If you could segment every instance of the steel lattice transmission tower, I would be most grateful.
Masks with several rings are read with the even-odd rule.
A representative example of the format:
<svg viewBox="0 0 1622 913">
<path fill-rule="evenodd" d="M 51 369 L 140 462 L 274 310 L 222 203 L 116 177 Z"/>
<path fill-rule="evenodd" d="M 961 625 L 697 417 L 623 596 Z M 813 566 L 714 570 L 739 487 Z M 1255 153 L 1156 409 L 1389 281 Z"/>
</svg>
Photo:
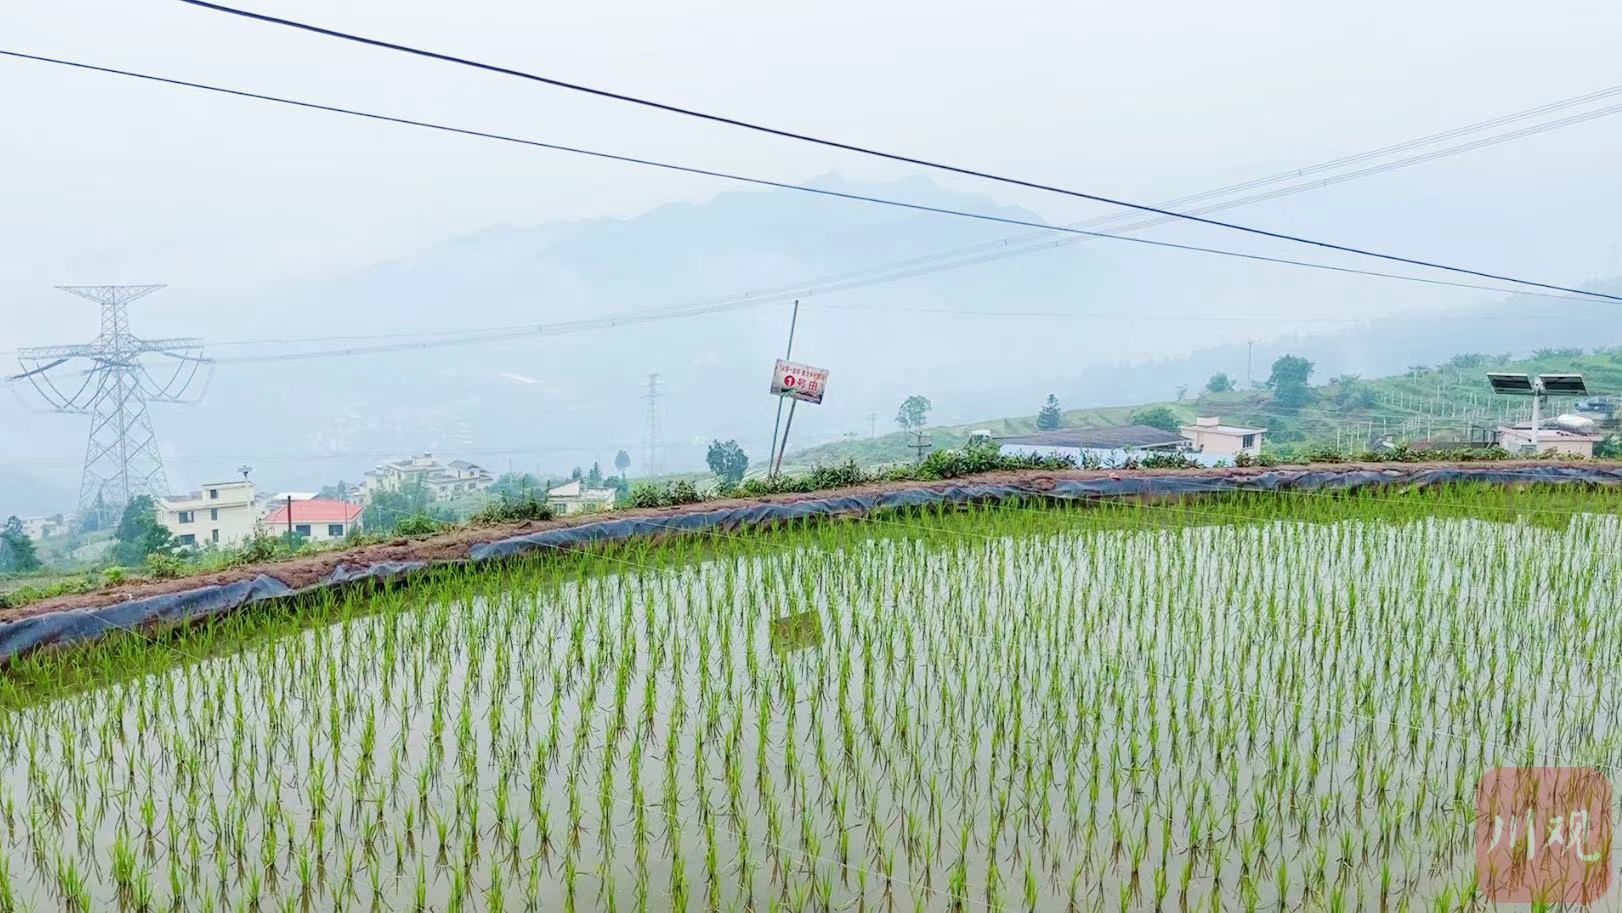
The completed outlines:
<svg viewBox="0 0 1622 913">
<path fill-rule="evenodd" d="M 143 339 L 131 334 L 127 305 L 165 286 L 59 286 L 61 290 L 101 304 L 101 333 L 90 344 L 28 348 L 17 351 L 21 372 L 7 380 L 15 384 L 26 380 L 53 412 L 90 415 L 90 426 L 79 499 L 80 523 L 93 518 L 100 528 L 116 522 L 126 504 L 137 495 L 166 496 L 167 483 L 147 404 L 193 402 L 200 398 L 214 362 L 202 356 L 202 341 L 194 338 Z M 198 385 L 198 395 L 188 399 L 187 392 Z"/>
<path fill-rule="evenodd" d="M 650 373 L 645 384 L 646 390 L 644 397 L 647 403 L 645 452 L 644 466 L 649 474 L 656 474 L 658 470 L 658 451 L 661 432 L 658 411 L 659 388 L 662 383 L 659 373 Z"/>
</svg>

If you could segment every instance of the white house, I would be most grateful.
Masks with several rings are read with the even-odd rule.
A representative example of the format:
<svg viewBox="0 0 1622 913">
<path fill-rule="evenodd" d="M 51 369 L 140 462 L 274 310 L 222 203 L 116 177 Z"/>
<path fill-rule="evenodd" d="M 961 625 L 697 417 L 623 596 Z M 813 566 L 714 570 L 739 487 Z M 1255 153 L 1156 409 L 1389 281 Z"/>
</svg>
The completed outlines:
<svg viewBox="0 0 1622 913">
<path fill-rule="evenodd" d="M 462 460 L 455 460 L 448 464 L 442 464 L 428 452 L 417 456 L 382 464 L 366 472 L 361 488 L 366 500 L 379 491 L 397 492 L 420 484 L 432 500 L 447 500 L 471 495 L 488 489 L 494 482 L 493 475 L 478 465 Z"/>
<path fill-rule="evenodd" d="M 547 493 L 547 501 L 565 515 L 577 514 L 609 509 L 614 505 L 617 492 L 613 489 L 589 489 L 585 487 L 583 480 L 576 479 L 565 484 L 549 489 Z"/>
<path fill-rule="evenodd" d="M 358 528 L 363 508 L 360 504 L 317 498 L 287 501 L 272 509 L 263 519 L 263 529 L 267 534 L 278 535 L 286 532 L 315 541 L 342 539 Z"/>
<path fill-rule="evenodd" d="M 1539 427 L 1536 449 L 1538 453 L 1553 451 L 1557 453 L 1592 458 L 1595 445 L 1604 439 L 1602 435 L 1577 432 L 1557 428 Z M 1524 425 L 1501 426 L 1497 428 L 1497 439 L 1499 446 L 1512 453 L 1522 453 L 1534 451 L 1530 424 Z"/>
<path fill-rule="evenodd" d="M 32 540 L 38 541 L 68 533 L 69 525 L 63 514 L 19 517 L 25 535 Z"/>
<path fill-rule="evenodd" d="M 1190 443 L 1191 449 L 1196 453 L 1219 459 L 1231 460 L 1241 453 L 1256 456 L 1260 455 L 1265 428 L 1260 428 L 1222 425 L 1219 417 L 1197 417 L 1194 426 L 1180 426 L 1181 436 Z"/>
<path fill-rule="evenodd" d="M 205 484 L 199 491 L 157 499 L 155 505 L 157 522 L 173 534 L 178 544 L 185 546 L 229 546 L 238 544 L 254 534 L 259 514 L 254 504 L 254 483 L 244 480 L 228 482 Z"/>
</svg>

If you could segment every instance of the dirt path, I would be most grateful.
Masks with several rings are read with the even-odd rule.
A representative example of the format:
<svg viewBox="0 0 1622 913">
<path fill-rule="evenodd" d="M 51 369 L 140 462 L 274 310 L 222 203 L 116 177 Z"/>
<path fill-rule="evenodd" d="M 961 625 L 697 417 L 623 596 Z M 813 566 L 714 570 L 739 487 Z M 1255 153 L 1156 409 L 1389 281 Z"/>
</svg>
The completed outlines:
<svg viewBox="0 0 1622 913">
<path fill-rule="evenodd" d="M 67 610 L 100 607 L 144 597 L 252 579 L 267 574 L 296 589 L 319 582 L 341 564 L 357 566 L 404 561 L 449 562 L 465 559 L 471 546 L 544 529 L 566 527 L 610 518 L 667 516 L 764 503 L 790 503 L 842 494 L 866 494 L 913 489 L 938 489 L 970 483 L 1022 483 L 1042 490 L 1057 479 L 1088 479 L 1173 476 L 1187 478 L 1214 477 L 1238 478 L 1279 471 L 1408 471 L 1449 468 L 1506 469 L 1563 465 L 1546 461 L 1527 461 L 1456 463 L 1350 463 L 1284 467 L 1156 470 L 1086 470 L 997 472 L 937 482 L 883 482 L 832 490 L 708 501 L 679 507 L 630 509 L 542 521 L 532 521 L 456 529 L 426 537 L 404 538 L 174 579 L 130 581 L 88 593 L 64 595 L 0 611 L 0 622 Z"/>
</svg>

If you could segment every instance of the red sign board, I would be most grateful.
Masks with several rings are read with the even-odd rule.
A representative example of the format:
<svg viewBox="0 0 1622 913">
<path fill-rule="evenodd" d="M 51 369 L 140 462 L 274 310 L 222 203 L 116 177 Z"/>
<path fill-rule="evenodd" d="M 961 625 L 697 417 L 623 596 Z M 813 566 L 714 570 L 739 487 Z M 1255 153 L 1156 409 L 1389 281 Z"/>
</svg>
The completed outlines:
<svg viewBox="0 0 1622 913">
<path fill-rule="evenodd" d="M 819 405 L 823 398 L 829 371 L 823 369 L 779 359 L 775 364 L 770 391 L 774 395 L 785 396 Z"/>
</svg>

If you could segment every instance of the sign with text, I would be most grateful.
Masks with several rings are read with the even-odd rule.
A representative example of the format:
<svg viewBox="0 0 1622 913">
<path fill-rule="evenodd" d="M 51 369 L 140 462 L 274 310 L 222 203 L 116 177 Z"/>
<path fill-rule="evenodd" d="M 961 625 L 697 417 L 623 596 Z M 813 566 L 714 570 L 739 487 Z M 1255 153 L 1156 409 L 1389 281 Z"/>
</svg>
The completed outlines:
<svg viewBox="0 0 1622 913">
<path fill-rule="evenodd" d="M 779 359 L 775 363 L 770 392 L 774 395 L 785 396 L 819 405 L 823 398 L 829 372 L 825 369 Z"/>
</svg>

